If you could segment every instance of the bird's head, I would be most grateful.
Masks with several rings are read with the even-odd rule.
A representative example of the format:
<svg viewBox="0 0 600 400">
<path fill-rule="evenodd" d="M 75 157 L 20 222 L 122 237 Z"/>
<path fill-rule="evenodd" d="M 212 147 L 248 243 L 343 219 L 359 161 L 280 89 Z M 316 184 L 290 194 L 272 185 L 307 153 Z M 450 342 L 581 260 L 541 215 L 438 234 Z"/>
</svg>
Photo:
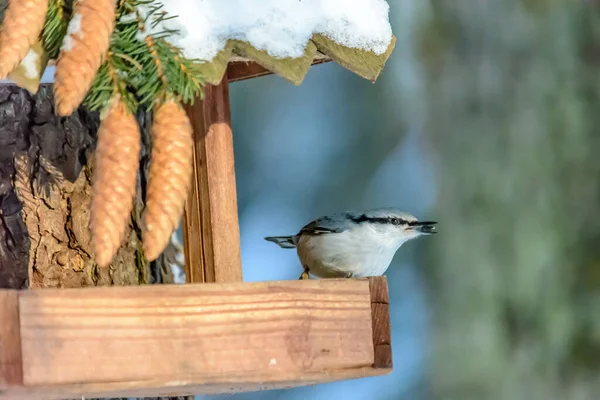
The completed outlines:
<svg viewBox="0 0 600 400">
<path fill-rule="evenodd" d="M 396 241 L 400 244 L 419 236 L 436 234 L 435 225 L 438 223 L 434 221 L 420 221 L 414 216 L 401 210 L 393 208 L 382 208 L 368 211 L 358 216 L 355 220 L 356 222 L 368 224 L 372 229 L 391 241 Z"/>
</svg>

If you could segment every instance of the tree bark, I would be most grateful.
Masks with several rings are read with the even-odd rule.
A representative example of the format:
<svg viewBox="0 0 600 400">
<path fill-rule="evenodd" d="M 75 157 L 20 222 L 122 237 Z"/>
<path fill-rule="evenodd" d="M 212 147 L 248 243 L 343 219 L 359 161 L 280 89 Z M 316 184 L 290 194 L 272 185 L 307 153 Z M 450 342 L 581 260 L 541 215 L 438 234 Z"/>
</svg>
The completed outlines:
<svg viewBox="0 0 600 400">
<path fill-rule="evenodd" d="M 93 157 L 99 120 L 98 114 L 81 108 L 68 118 L 55 117 L 51 85 L 43 85 L 35 97 L 19 87 L 5 85 L 0 88 L 0 288 L 25 288 L 76 287 L 110 285 L 124 285 L 172 282 L 172 275 L 166 265 L 168 257 L 164 256 L 151 265 L 143 257 L 139 224 L 141 219 L 149 153 L 149 115 L 142 113 L 138 116 L 144 139 L 137 193 L 126 238 L 108 268 L 99 268 L 94 262 L 89 229 L 90 201 L 93 172 Z"/>
</svg>

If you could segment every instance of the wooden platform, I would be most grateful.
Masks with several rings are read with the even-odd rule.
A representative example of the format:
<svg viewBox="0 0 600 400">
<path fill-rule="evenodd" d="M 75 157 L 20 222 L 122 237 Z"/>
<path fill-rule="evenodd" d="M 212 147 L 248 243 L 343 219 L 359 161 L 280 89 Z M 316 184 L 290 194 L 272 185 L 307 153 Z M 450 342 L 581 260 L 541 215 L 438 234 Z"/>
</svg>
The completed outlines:
<svg viewBox="0 0 600 400">
<path fill-rule="evenodd" d="M 263 64 L 227 56 L 213 86 L 206 85 L 204 98 L 187 108 L 194 130 L 194 174 L 183 220 L 187 284 L 69 289 L 48 289 L 24 291 L 0 291 L 0 399 L 57 399 L 91 397 L 150 397 L 239 392 L 291 387 L 387 374 L 392 370 L 391 338 L 387 279 L 383 278 L 242 283 L 242 275 L 233 144 L 228 83 L 271 74 L 271 69 L 297 83 L 311 66 L 331 61 L 330 57 L 317 52 L 314 58 L 304 57 L 302 63 L 286 69 L 281 64 L 271 65 L 259 54 Z M 367 54 L 349 55 L 318 38 L 313 38 L 342 65 L 371 80 L 377 77 L 394 45 L 395 37 L 386 55 L 373 58 Z"/>
<path fill-rule="evenodd" d="M 292 281 L 245 283 L 169 285 L 17 291 L 0 291 L 0 399 L 53 399 L 87 397 L 159 396 L 246 391 L 289 387 L 386 374 L 392 369 L 388 293 L 386 277 L 365 279 Z"/>
</svg>

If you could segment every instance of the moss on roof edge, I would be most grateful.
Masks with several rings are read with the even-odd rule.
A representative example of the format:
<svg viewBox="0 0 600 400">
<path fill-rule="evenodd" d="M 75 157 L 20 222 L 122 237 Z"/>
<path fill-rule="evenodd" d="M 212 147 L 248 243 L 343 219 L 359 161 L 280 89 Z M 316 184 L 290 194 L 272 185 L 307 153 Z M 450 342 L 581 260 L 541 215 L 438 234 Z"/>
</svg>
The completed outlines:
<svg viewBox="0 0 600 400">
<path fill-rule="evenodd" d="M 283 78 L 297 85 L 301 84 L 318 52 L 322 53 L 330 57 L 341 66 L 374 83 L 384 67 L 396 44 L 396 39 L 393 35 L 387 50 L 379 56 L 373 52 L 360 49 L 349 48 L 338 44 L 331 39 L 321 34 L 314 34 L 305 49 L 303 56 L 296 58 L 276 58 L 271 56 L 265 51 L 257 49 L 248 43 L 237 40 L 229 40 L 225 47 L 212 61 L 205 63 L 206 70 L 205 74 L 207 82 L 211 84 L 218 84 L 225 73 L 229 60 L 234 56 L 239 56 L 255 62 Z"/>
</svg>

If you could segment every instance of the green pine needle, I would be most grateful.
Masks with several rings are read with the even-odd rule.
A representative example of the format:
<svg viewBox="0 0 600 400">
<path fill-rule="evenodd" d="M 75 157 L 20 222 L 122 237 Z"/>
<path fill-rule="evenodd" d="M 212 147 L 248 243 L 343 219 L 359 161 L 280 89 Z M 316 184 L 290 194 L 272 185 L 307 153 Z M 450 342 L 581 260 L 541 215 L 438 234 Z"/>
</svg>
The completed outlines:
<svg viewBox="0 0 600 400">
<path fill-rule="evenodd" d="M 131 112 L 135 113 L 140 105 L 148 110 L 168 97 L 174 97 L 182 102 L 192 103 L 195 97 L 201 96 L 204 80 L 199 68 L 199 61 L 186 59 L 182 54 L 181 50 L 167 43 L 164 39 L 178 32 L 172 30 L 151 35 L 151 47 L 146 41 L 140 40 L 139 32 L 150 24 L 173 18 L 162 11 L 162 5 L 156 5 L 154 0 L 119 0 L 117 11 L 117 23 L 112 37 L 110 50 L 106 61 L 100 70 L 84 102 L 87 107 L 93 110 L 100 109 L 108 105 L 113 97 L 118 96 L 123 100 Z M 144 20 L 136 10 L 139 5 L 151 5 L 151 11 Z"/>
<path fill-rule="evenodd" d="M 0 0 L 0 23 L 3 19 L 4 13 L 6 8 L 8 4 L 8 1 L 6 0 Z"/>
<path fill-rule="evenodd" d="M 50 58 L 57 58 L 63 39 L 67 31 L 68 19 L 72 5 L 70 4 L 66 5 L 64 0 L 49 0 L 48 9 L 44 26 L 41 37 L 43 45 Z"/>
<path fill-rule="evenodd" d="M 202 94 L 203 78 L 199 67 L 200 63 L 180 57 L 180 50 L 170 45 L 166 41 L 162 40 L 158 42 L 157 50 L 163 60 L 165 67 L 165 73 L 170 86 L 176 96 L 180 98 L 185 103 L 193 103 L 194 98 Z"/>
<path fill-rule="evenodd" d="M 173 97 L 180 101 L 191 104 L 196 97 L 202 97 L 204 81 L 198 60 L 191 60 L 184 57 L 181 50 L 166 41 L 171 36 L 179 33 L 173 29 L 152 34 L 151 46 L 145 41 L 140 39 L 140 31 L 146 31 L 160 23 L 177 17 L 166 13 L 163 9 L 163 5 L 156 0 L 117 0 L 116 26 L 111 39 L 110 50 L 83 102 L 90 110 L 99 110 L 108 106 L 113 98 L 119 97 L 132 113 L 136 113 L 140 106 L 150 109 L 168 97 Z M 49 6 L 41 38 L 45 50 L 52 59 L 57 57 L 66 34 L 73 7 L 74 0 L 49 0 Z M 143 19 L 138 12 L 138 6 L 147 6 L 150 11 Z M 7 4 L 7 0 L 0 0 L 0 22 Z"/>
<path fill-rule="evenodd" d="M 138 101 L 136 97 L 136 79 L 141 73 L 142 66 L 128 53 L 144 46 L 135 39 L 138 27 L 136 21 L 122 23 L 118 21 L 112 37 L 111 46 L 106 60 L 100 69 L 84 101 L 85 106 L 92 110 L 98 110 L 110 104 L 112 98 L 118 96 L 134 115 L 138 108 Z"/>
</svg>

